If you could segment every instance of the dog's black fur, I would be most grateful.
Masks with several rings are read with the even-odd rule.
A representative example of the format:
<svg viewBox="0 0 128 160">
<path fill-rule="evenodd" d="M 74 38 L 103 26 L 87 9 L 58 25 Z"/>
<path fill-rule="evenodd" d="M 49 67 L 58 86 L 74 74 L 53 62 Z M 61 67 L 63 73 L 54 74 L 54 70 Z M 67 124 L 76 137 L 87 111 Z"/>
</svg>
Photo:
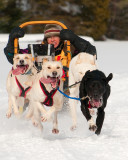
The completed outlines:
<svg viewBox="0 0 128 160">
<path fill-rule="evenodd" d="M 90 120 L 92 116 L 90 114 L 88 107 L 89 100 L 92 105 L 94 105 L 95 108 L 95 103 L 97 106 L 97 112 L 96 125 L 91 126 L 89 129 L 95 131 L 95 134 L 99 135 L 100 134 L 104 119 L 105 115 L 105 114 L 104 110 L 107 104 L 107 100 L 110 94 L 110 86 L 108 83 L 112 78 L 113 76 L 111 72 L 107 78 L 104 73 L 98 70 L 93 70 L 95 71 L 87 71 L 82 79 L 81 83 L 80 84 L 80 98 L 88 96 L 90 97 L 90 101 L 89 98 L 87 98 L 83 100 L 81 100 L 81 110 L 83 114 L 87 120 L 88 121 Z"/>
</svg>

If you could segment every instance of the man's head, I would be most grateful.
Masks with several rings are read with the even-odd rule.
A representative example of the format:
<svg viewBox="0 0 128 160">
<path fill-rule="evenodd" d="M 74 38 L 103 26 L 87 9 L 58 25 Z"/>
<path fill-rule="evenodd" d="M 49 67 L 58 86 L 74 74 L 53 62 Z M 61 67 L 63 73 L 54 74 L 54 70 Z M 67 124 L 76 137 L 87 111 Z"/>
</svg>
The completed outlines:
<svg viewBox="0 0 128 160">
<path fill-rule="evenodd" d="M 47 24 L 44 29 L 44 40 L 48 40 L 46 41 L 50 44 L 53 44 L 54 46 L 55 49 L 59 44 L 60 42 L 60 38 L 59 35 L 60 37 L 60 32 L 62 29 L 62 27 L 58 25 L 54 24 Z"/>
</svg>

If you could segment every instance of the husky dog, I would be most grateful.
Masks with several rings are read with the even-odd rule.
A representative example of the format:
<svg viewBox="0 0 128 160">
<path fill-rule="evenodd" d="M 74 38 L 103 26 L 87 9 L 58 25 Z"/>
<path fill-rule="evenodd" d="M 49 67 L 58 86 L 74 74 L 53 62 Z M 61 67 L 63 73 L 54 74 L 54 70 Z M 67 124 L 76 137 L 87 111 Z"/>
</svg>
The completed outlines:
<svg viewBox="0 0 128 160">
<path fill-rule="evenodd" d="M 31 86 L 28 86 L 26 82 L 28 81 L 32 81 L 34 72 L 36 72 L 36 71 L 33 67 L 32 55 L 30 54 L 16 54 L 13 59 L 13 65 L 12 69 L 9 73 L 7 78 L 6 89 L 7 87 L 8 97 L 8 106 L 7 115 L 6 113 L 7 118 L 11 117 L 12 112 L 12 108 L 15 115 L 19 115 L 19 109 L 21 106 L 23 107 L 25 103 L 26 102 L 28 97 L 26 96 L 28 95 L 27 93 L 31 90 Z"/>
<path fill-rule="evenodd" d="M 43 127 L 41 122 L 49 121 L 54 113 L 53 125 L 53 129 L 52 132 L 56 134 L 57 133 L 59 132 L 58 127 L 57 116 L 57 112 L 60 111 L 63 105 L 63 97 L 57 89 L 59 87 L 62 91 L 63 87 L 63 83 L 61 78 L 62 76 L 62 66 L 61 62 L 53 61 L 49 61 L 46 59 L 43 60 L 42 70 L 36 76 L 34 81 L 33 82 L 33 86 L 30 92 L 29 91 L 30 97 L 30 102 L 29 109 L 28 113 L 26 117 L 29 118 L 31 117 L 34 125 L 39 127 L 41 130 Z M 46 106 L 50 107 L 48 108 L 50 109 L 46 109 Z"/>
<path fill-rule="evenodd" d="M 90 70 L 94 70 L 97 69 L 96 60 L 96 55 L 93 56 L 93 55 L 83 52 L 80 53 L 71 60 L 69 67 L 69 86 L 81 81 L 83 77 L 86 72 L 86 71 Z M 76 108 L 77 104 L 76 100 L 69 99 L 69 105 L 71 113 L 72 119 L 72 123 L 71 130 L 72 130 L 76 129 L 77 125 L 77 119 Z M 79 83 L 73 86 L 73 87 L 69 89 L 70 91 L 70 96 L 73 97 L 78 97 L 79 95 L 79 85 L 80 87 Z"/>
</svg>

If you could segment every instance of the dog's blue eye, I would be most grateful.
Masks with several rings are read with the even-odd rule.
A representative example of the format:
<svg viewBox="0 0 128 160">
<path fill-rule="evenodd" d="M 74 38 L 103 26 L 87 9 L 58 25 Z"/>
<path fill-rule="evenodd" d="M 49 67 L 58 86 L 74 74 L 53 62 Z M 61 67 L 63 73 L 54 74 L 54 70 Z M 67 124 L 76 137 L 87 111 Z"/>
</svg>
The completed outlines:
<svg viewBox="0 0 128 160">
<path fill-rule="evenodd" d="M 25 59 L 28 59 L 28 57 L 25 57 Z"/>
</svg>

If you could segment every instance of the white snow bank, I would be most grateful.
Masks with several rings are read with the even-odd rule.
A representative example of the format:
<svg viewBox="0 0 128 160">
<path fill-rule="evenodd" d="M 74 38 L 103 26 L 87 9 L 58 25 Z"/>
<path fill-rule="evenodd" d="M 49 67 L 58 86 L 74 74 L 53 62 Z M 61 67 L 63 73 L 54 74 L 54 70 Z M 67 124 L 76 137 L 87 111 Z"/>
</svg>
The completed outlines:
<svg viewBox="0 0 128 160">
<path fill-rule="evenodd" d="M 24 42 L 34 42 L 32 41 L 36 42 L 34 41 L 38 42 L 39 40 L 39 42 L 43 40 L 44 36 L 44 34 L 24 34 L 26 35 L 22 38 L 19 38 L 19 41 Z M 0 42 L 7 42 L 8 40 L 9 34 L 0 34 Z M 79 36 L 82 38 L 90 42 L 90 43 L 94 42 L 94 39 L 92 37 L 84 36 Z"/>
</svg>

